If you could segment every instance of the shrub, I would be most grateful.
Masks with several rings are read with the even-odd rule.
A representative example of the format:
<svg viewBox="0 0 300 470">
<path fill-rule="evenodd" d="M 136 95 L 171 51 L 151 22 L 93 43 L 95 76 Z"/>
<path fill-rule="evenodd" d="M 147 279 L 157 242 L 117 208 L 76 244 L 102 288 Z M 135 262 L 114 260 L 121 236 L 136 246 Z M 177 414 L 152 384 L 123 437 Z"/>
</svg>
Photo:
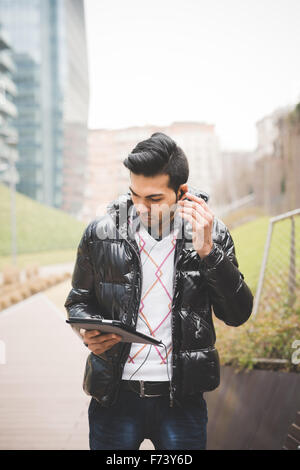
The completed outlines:
<svg viewBox="0 0 300 470">
<path fill-rule="evenodd" d="M 216 343 L 220 356 L 221 364 L 234 366 L 237 370 L 244 369 L 262 368 L 299 372 L 300 368 L 291 362 L 293 352 L 292 343 L 296 340 L 300 340 L 300 307 L 299 302 L 292 307 L 285 303 L 280 304 L 277 309 L 272 311 L 261 310 L 255 319 L 251 318 L 244 324 L 237 328 L 229 327 L 218 319 L 214 320 L 217 338 Z M 269 359 L 286 360 L 286 363 L 277 362 L 268 362 Z M 266 363 L 261 363 L 256 360 L 257 359 L 266 359 Z"/>
</svg>

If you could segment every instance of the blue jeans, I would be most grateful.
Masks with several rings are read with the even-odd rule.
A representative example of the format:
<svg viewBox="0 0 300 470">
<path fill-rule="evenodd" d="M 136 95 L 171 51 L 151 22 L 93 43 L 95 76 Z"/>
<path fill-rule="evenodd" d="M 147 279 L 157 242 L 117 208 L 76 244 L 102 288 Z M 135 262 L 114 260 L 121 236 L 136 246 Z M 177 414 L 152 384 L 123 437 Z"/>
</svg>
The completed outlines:
<svg viewBox="0 0 300 470">
<path fill-rule="evenodd" d="M 91 450 L 112 450 L 139 449 L 140 445 L 145 438 L 151 440 L 155 448 L 161 450 L 176 450 L 206 449 L 206 428 L 208 419 L 206 402 L 202 394 L 184 399 L 181 406 L 174 402 L 173 408 L 169 407 L 169 397 L 165 396 L 146 398 L 142 398 L 134 392 L 121 390 L 117 402 L 112 406 L 105 409 L 92 397 L 88 410 L 89 422 L 89 442 Z"/>
</svg>

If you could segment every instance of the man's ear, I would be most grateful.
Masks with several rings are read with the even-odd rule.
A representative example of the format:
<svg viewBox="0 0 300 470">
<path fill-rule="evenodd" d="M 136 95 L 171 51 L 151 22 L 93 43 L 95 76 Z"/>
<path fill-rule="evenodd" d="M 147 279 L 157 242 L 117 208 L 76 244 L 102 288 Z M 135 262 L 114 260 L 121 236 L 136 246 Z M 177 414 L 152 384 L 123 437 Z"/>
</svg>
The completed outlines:
<svg viewBox="0 0 300 470">
<path fill-rule="evenodd" d="M 188 186 L 186 183 L 181 185 L 180 186 L 178 190 L 177 196 L 177 200 L 180 200 L 188 190 Z"/>
</svg>

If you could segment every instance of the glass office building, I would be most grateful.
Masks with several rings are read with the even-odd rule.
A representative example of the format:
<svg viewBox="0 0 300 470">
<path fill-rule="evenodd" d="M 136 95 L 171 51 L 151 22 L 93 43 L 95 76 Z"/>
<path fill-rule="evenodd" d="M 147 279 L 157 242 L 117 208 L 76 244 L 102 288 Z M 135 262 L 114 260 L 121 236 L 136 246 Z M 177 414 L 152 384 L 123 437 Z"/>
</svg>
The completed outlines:
<svg viewBox="0 0 300 470">
<path fill-rule="evenodd" d="M 15 101 L 18 112 L 16 121 L 19 137 L 18 149 L 19 153 L 18 169 L 20 180 L 17 190 L 45 204 L 63 209 L 77 216 L 80 212 L 84 196 L 87 152 L 87 129 L 89 94 L 84 5 L 83 0 L 0 0 L 0 19 L 13 47 L 16 70 L 14 78 L 18 91 Z"/>
<path fill-rule="evenodd" d="M 0 182 L 7 184 L 16 184 L 20 180 L 16 168 L 16 164 L 18 157 L 16 147 L 18 140 L 16 129 L 12 126 L 17 116 L 17 109 L 14 103 L 14 100 L 17 94 L 17 89 L 15 84 L 12 79 L 13 72 L 15 71 L 15 66 L 11 58 L 12 50 L 0 23 Z"/>
</svg>

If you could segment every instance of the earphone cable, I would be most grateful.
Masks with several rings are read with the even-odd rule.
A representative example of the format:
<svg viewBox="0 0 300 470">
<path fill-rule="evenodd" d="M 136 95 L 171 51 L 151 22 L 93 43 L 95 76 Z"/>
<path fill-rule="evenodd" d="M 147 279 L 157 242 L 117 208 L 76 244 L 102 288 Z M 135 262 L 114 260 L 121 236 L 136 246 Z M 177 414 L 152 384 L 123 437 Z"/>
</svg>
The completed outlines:
<svg viewBox="0 0 300 470">
<path fill-rule="evenodd" d="M 166 345 L 163 342 L 161 343 L 164 347 L 166 355 L 167 367 L 167 372 L 169 384 L 171 385 L 171 381 L 169 373 L 169 365 L 167 349 Z M 129 385 L 132 378 L 141 368 L 144 364 L 148 358 L 152 347 L 152 345 L 151 344 L 147 355 L 145 359 L 141 365 L 139 367 L 131 376 L 129 379 Z M 142 320 L 146 325 L 149 330 L 149 331 L 151 335 L 151 331 L 149 327 L 143 318 Z M 174 398 L 173 398 L 176 403 L 181 407 L 181 404 Z M 130 387 L 133 392 L 137 392 L 131 387 Z"/>
</svg>

